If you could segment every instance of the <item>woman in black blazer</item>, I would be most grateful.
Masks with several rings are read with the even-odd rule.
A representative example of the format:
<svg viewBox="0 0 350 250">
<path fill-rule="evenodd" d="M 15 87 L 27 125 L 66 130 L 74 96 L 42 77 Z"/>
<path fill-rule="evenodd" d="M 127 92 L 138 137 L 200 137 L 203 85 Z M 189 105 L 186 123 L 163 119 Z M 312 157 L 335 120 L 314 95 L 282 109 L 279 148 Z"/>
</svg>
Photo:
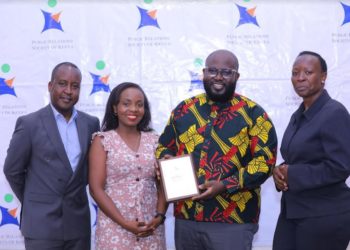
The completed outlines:
<svg viewBox="0 0 350 250">
<path fill-rule="evenodd" d="M 282 140 L 281 151 L 284 163 L 273 169 L 273 176 L 277 190 L 282 192 L 281 209 L 276 228 L 273 243 L 273 250 L 345 250 L 349 244 L 350 234 L 350 189 L 345 183 L 350 173 L 350 116 L 346 108 L 340 103 L 330 97 L 324 87 L 327 74 L 327 65 L 325 61 L 319 54 L 308 51 L 300 52 L 294 63 L 291 78 L 295 92 L 304 99 L 302 103 L 292 116 Z"/>
</svg>

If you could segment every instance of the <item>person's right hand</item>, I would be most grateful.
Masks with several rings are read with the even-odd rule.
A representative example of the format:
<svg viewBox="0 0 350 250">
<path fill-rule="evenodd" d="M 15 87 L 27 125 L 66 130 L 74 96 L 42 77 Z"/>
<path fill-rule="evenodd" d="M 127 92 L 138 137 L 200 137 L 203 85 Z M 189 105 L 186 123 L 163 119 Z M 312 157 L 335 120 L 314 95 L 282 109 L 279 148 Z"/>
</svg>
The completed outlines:
<svg viewBox="0 0 350 250">
<path fill-rule="evenodd" d="M 283 165 L 276 167 L 273 170 L 273 177 L 275 184 L 277 188 L 278 189 L 282 191 L 287 191 L 288 189 L 288 187 L 284 173 L 285 168 L 289 167 L 288 166 L 283 164 Z"/>
<path fill-rule="evenodd" d="M 126 221 L 125 229 L 131 232 L 137 236 L 138 237 L 146 237 L 152 234 L 153 232 L 153 228 L 149 227 L 145 222 L 133 221 L 128 221 L 127 223 Z"/>
</svg>

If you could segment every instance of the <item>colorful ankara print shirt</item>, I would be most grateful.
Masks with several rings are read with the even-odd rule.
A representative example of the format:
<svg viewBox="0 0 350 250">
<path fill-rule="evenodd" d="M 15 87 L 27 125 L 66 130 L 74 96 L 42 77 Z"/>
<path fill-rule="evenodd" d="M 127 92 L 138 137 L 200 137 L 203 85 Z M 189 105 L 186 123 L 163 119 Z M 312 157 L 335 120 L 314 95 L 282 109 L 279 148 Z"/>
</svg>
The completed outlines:
<svg viewBox="0 0 350 250">
<path fill-rule="evenodd" d="M 200 221 L 234 223 L 258 223 L 260 211 L 260 186 L 270 175 L 276 160 L 277 136 L 273 125 L 266 113 L 260 106 L 247 98 L 236 93 L 230 102 L 222 103 L 211 102 L 204 93 L 182 101 L 172 112 L 168 123 L 159 139 L 159 143 L 156 153 L 158 158 L 162 158 L 166 154 L 174 155 L 192 154 L 197 171 L 199 185 L 208 180 L 219 180 L 223 182 L 227 190 L 212 199 L 197 201 L 188 200 L 176 202 L 174 206 L 174 214 L 176 218 Z"/>
</svg>

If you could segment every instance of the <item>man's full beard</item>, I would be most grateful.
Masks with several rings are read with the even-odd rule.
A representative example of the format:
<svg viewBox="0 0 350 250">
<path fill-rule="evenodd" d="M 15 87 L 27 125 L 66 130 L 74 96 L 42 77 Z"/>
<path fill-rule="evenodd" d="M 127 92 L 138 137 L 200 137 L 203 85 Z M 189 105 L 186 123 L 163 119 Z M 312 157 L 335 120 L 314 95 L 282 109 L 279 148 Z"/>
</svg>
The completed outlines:
<svg viewBox="0 0 350 250">
<path fill-rule="evenodd" d="M 213 84 L 209 81 L 205 81 L 207 82 L 204 82 L 204 88 L 209 99 L 215 102 L 226 102 L 230 100 L 233 96 L 235 91 L 236 83 L 232 83 L 228 85 L 225 85 L 225 89 L 224 93 L 217 93 L 213 92 L 210 86 Z"/>
</svg>

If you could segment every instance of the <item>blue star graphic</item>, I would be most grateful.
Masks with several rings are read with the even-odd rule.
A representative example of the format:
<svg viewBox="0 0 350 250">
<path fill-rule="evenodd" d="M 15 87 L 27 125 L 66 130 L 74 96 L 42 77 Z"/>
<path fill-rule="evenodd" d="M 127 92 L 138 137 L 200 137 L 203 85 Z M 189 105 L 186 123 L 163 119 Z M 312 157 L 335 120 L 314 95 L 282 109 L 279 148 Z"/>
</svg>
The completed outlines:
<svg viewBox="0 0 350 250">
<path fill-rule="evenodd" d="M 110 88 L 109 85 L 103 82 L 102 83 L 101 76 L 99 75 L 97 75 L 90 72 L 91 77 L 92 75 L 93 81 L 93 86 L 92 90 L 90 94 L 91 96 L 94 93 L 101 91 L 108 92 L 110 92 Z"/>
<path fill-rule="evenodd" d="M 45 22 L 44 27 L 42 31 L 43 32 L 50 29 L 57 29 L 63 31 L 61 24 L 61 22 L 58 22 L 53 18 L 51 13 L 41 10 L 44 16 Z"/>
<path fill-rule="evenodd" d="M 158 24 L 157 18 L 155 16 L 156 10 L 150 11 L 147 10 L 139 7 L 137 5 L 137 7 L 139 10 L 141 18 L 139 28 L 138 26 L 137 30 L 143 27 L 148 26 L 152 26 L 156 27 L 160 29 L 160 28 Z"/>
<path fill-rule="evenodd" d="M 246 7 L 243 7 L 236 4 L 236 5 L 238 8 L 240 14 L 240 18 L 238 23 L 236 27 L 240 26 L 241 25 L 250 23 L 255 25 L 259 27 L 259 23 L 258 25 L 255 15 L 252 15 Z M 254 9 L 249 9 L 251 10 L 254 12 Z"/>
<path fill-rule="evenodd" d="M 2 216 L 2 221 L 1 219 L 0 226 L 2 226 L 8 224 L 13 224 L 19 226 L 19 223 L 17 218 L 12 216 L 8 211 L 8 209 L 4 207 L 0 206 L 0 208 Z"/>
<path fill-rule="evenodd" d="M 342 3 L 341 3 L 343 7 L 344 11 L 344 20 L 341 26 L 343 26 L 345 24 L 350 22 L 350 6 L 346 5 Z"/>
<path fill-rule="evenodd" d="M 14 90 L 14 88 L 9 87 L 6 83 L 4 78 L 1 78 L 0 76 L 0 95 L 6 94 L 10 94 L 11 95 L 16 96 L 16 94 Z"/>
</svg>

